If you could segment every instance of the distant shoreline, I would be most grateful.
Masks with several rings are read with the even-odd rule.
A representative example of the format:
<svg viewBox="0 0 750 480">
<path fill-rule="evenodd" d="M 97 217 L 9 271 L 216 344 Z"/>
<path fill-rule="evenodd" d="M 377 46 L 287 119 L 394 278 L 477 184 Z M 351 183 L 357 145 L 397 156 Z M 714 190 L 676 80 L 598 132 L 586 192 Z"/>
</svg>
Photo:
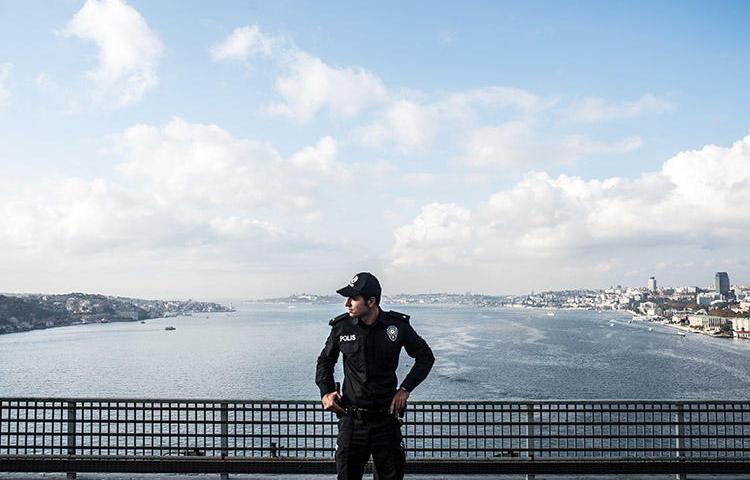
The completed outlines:
<svg viewBox="0 0 750 480">
<path fill-rule="evenodd" d="M 68 294 L 0 295 L 0 335 L 68 326 L 101 323 L 135 322 L 188 314 L 232 312 L 234 308 L 211 302 L 167 300 L 148 300 L 123 297 L 113 297 L 96 294 L 72 293 Z"/>
</svg>

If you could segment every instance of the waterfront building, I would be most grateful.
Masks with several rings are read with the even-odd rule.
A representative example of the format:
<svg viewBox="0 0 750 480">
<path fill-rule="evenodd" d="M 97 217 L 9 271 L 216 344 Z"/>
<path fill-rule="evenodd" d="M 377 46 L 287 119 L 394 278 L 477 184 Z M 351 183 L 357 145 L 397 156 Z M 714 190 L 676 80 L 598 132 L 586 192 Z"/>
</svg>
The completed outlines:
<svg viewBox="0 0 750 480">
<path fill-rule="evenodd" d="M 681 324 L 682 323 L 687 322 L 688 316 L 689 315 L 684 312 L 677 312 L 672 315 L 671 319 L 671 323 L 677 324 Z"/>
<path fill-rule="evenodd" d="M 741 318 L 732 318 L 733 330 L 733 334 L 735 338 L 741 338 L 750 339 L 750 318 L 743 317 Z"/>
<path fill-rule="evenodd" d="M 725 298 L 729 293 L 730 287 L 729 278 L 727 272 L 717 272 L 715 276 L 715 289 L 721 296 Z"/>
<path fill-rule="evenodd" d="M 648 290 L 652 292 L 655 292 L 657 288 L 657 285 L 656 280 L 654 276 L 652 276 L 648 278 Z"/>
<path fill-rule="evenodd" d="M 712 315 L 689 315 L 688 320 L 690 327 L 702 329 L 705 332 L 718 332 L 724 324 L 732 323 L 729 318 Z"/>
</svg>

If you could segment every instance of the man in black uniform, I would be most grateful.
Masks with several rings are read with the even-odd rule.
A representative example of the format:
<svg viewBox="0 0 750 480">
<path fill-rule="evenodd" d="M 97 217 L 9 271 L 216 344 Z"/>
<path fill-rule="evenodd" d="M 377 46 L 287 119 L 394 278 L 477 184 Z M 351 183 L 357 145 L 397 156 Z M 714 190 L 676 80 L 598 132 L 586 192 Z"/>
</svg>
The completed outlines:
<svg viewBox="0 0 750 480">
<path fill-rule="evenodd" d="M 361 479 L 371 453 L 378 480 L 402 479 L 405 460 L 398 416 L 403 414 L 410 392 L 426 378 L 434 362 L 434 356 L 429 346 L 411 327 L 408 315 L 391 311 L 385 312 L 380 309 L 381 287 L 376 277 L 366 271 L 356 275 L 347 286 L 336 291 L 346 299 L 347 312 L 331 320 L 331 332 L 317 361 L 316 379 L 324 409 L 335 412 L 340 418 L 335 459 L 339 480 Z M 416 361 L 398 389 L 396 372 L 401 346 Z M 343 393 L 337 393 L 333 375 L 339 352 L 343 353 L 344 378 Z"/>
</svg>

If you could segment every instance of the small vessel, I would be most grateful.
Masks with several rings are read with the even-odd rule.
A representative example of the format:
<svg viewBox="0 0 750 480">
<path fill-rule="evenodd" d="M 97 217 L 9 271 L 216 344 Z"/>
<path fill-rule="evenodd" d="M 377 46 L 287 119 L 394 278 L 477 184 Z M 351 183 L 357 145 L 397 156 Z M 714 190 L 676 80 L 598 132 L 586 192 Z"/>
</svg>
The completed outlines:
<svg viewBox="0 0 750 480">
<path fill-rule="evenodd" d="M 648 329 L 649 332 L 653 331 L 653 329 L 654 328 L 650 327 Z"/>
<path fill-rule="evenodd" d="M 146 322 L 142 320 L 140 323 L 143 324 L 147 323 Z"/>
<path fill-rule="evenodd" d="M 610 327 L 614 327 L 615 325 L 612 321 L 609 325 Z"/>
<path fill-rule="evenodd" d="M 684 332 L 678 332 L 677 335 L 683 337 L 687 336 L 686 335 L 686 333 Z"/>
<path fill-rule="evenodd" d="M 177 329 L 173 326 L 168 326 L 166 327 L 165 328 L 166 331 L 172 331 Z"/>
<path fill-rule="evenodd" d="M 555 313 L 553 312 L 547 312 L 546 315 L 549 316 L 555 316 Z"/>
<path fill-rule="evenodd" d="M 632 319 L 630 319 L 629 321 L 628 319 L 628 324 L 632 324 Z"/>
</svg>

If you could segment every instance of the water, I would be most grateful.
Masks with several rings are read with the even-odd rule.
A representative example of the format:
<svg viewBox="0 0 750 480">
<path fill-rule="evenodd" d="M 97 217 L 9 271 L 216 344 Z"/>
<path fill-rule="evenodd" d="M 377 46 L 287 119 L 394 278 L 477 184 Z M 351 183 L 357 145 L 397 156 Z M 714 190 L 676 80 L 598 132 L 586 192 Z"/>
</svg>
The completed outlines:
<svg viewBox="0 0 750 480">
<path fill-rule="evenodd" d="M 617 312 L 557 311 L 555 316 L 547 316 L 545 311 L 526 309 L 476 309 L 460 306 L 401 306 L 396 309 L 411 314 L 414 327 L 431 344 L 437 360 L 431 376 L 412 394 L 412 399 L 659 399 L 746 399 L 750 390 L 750 342 L 706 337 L 693 334 L 681 338 L 669 327 L 639 322 L 628 323 L 629 316 Z M 320 396 L 314 382 L 315 361 L 329 330 L 327 320 L 342 311 L 341 305 L 300 306 L 245 304 L 235 313 L 204 314 L 145 322 L 82 325 L 0 336 L 0 396 L 73 397 L 220 398 L 225 399 L 316 399 Z M 403 352 L 398 374 L 402 379 L 413 361 Z M 175 325 L 176 331 L 164 331 L 166 325 Z"/>
</svg>

